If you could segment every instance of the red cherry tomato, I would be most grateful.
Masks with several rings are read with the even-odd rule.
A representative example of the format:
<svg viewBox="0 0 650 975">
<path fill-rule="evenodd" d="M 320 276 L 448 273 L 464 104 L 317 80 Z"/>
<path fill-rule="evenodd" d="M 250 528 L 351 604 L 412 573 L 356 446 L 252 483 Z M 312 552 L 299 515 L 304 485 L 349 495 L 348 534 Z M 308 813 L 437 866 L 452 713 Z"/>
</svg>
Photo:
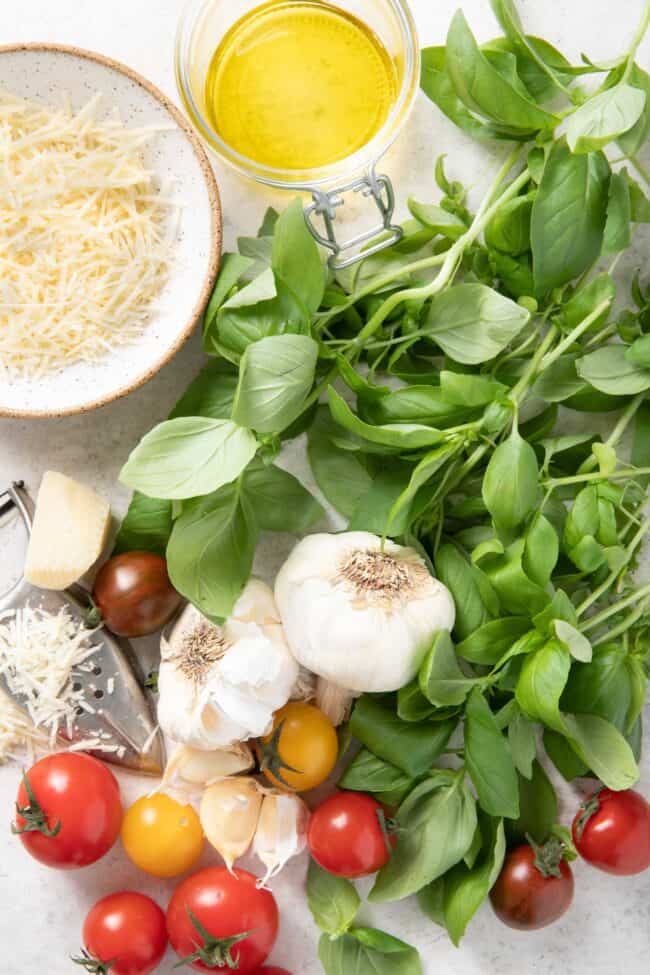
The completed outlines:
<svg viewBox="0 0 650 975">
<path fill-rule="evenodd" d="M 113 846 L 120 832 L 123 812 L 117 780 L 107 767 L 93 757 L 79 753 L 62 753 L 46 757 L 34 765 L 24 777 L 17 794 L 17 812 L 13 831 L 18 833 L 25 849 L 37 860 L 48 866 L 64 869 L 72 869 L 86 866 L 100 859 Z"/>
<path fill-rule="evenodd" d="M 113 632 L 124 637 L 138 637 L 150 634 L 162 628 L 171 618 L 179 606 L 182 598 L 172 586 L 168 575 L 166 561 L 159 555 L 148 552 L 132 551 L 115 556 L 107 561 L 97 575 L 92 595 L 104 623 Z"/>
<path fill-rule="evenodd" d="M 324 869 L 331 873 L 348 878 L 361 877 L 375 872 L 385 865 L 390 855 L 388 844 L 394 845 L 395 838 L 389 836 L 384 808 L 374 799 L 366 794 L 355 792 L 339 792 L 322 803 L 312 815 L 308 835 L 308 843 L 312 857 Z"/>
<path fill-rule="evenodd" d="M 97 902 L 86 917 L 83 929 L 85 949 L 83 956 L 74 960 L 90 972 L 93 962 L 97 963 L 97 971 L 110 971 L 110 975 L 150 975 L 161 961 L 167 947 L 167 937 L 164 912 L 151 898 L 136 892 L 125 891 L 110 895 Z"/>
<path fill-rule="evenodd" d="M 248 975 L 257 971 L 269 955 L 276 940 L 278 927 L 278 912 L 276 902 L 270 891 L 257 886 L 257 878 L 245 870 L 235 869 L 232 873 L 222 867 L 209 867 L 191 875 L 176 888 L 167 909 L 167 927 L 170 943 L 182 959 L 199 971 L 229 970 L 234 967 L 239 975 Z"/>
<path fill-rule="evenodd" d="M 507 854 L 502 870 L 490 894 L 493 910 L 504 924 L 520 930 L 531 930 L 541 928 L 555 921 L 567 911 L 573 899 L 574 883 L 572 872 L 566 861 L 562 859 L 559 844 L 552 840 L 543 847 L 535 849 L 529 845 L 518 846 Z"/>
<path fill-rule="evenodd" d="M 574 820 L 572 829 L 575 846 L 582 857 L 595 867 L 610 873 L 620 875 L 632 875 L 642 872 L 650 866 L 650 804 L 635 790 L 626 790 L 617 792 L 604 788 L 583 803 Z"/>
</svg>

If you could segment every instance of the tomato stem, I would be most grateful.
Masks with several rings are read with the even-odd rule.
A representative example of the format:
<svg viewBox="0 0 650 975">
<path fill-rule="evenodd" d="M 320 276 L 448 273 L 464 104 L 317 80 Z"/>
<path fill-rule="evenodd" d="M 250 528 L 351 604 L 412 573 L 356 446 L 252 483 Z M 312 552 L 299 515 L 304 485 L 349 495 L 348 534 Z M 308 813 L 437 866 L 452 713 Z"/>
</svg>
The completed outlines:
<svg viewBox="0 0 650 975">
<path fill-rule="evenodd" d="M 36 797 L 26 772 L 23 771 L 22 778 L 24 787 L 29 801 L 27 806 L 20 807 L 16 802 L 16 812 L 24 821 L 24 826 L 19 826 L 14 823 L 11 824 L 11 832 L 16 835 L 32 832 L 39 832 L 47 838 L 52 838 L 58 835 L 62 825 L 60 819 L 53 827 L 49 827 L 47 816 Z"/>
<path fill-rule="evenodd" d="M 293 767 L 283 760 L 280 754 L 280 739 L 285 721 L 281 721 L 275 729 L 271 737 L 268 742 L 259 741 L 260 761 L 260 770 L 263 772 L 269 772 L 280 780 L 286 786 L 291 787 L 284 777 L 282 772 L 286 771 L 301 775 L 303 770 L 300 770 Z"/>
<path fill-rule="evenodd" d="M 393 845 L 390 838 L 401 831 L 397 820 L 392 817 L 387 817 L 385 812 L 380 806 L 375 812 L 389 856 L 393 854 Z"/>
<path fill-rule="evenodd" d="M 233 970 L 239 968 L 239 953 L 233 956 L 232 950 L 235 945 L 248 937 L 253 932 L 249 931 L 228 937 L 218 938 L 211 935 L 190 909 L 186 907 L 187 914 L 203 942 L 200 946 L 198 942 L 194 942 L 197 950 L 192 954 L 181 959 L 174 967 L 176 968 L 199 961 L 209 968 L 227 968 Z"/>
<path fill-rule="evenodd" d="M 542 844 L 538 844 L 529 834 L 525 835 L 535 855 L 534 863 L 535 867 L 542 876 L 546 878 L 551 877 L 561 877 L 560 864 L 564 858 L 565 848 L 564 842 L 558 836 L 551 836 L 547 841 Z"/>
<path fill-rule="evenodd" d="M 589 820 L 600 808 L 599 794 L 601 790 L 597 790 L 589 799 L 582 802 L 580 806 L 580 814 L 576 821 L 575 829 L 577 838 L 579 841 Z"/>
<path fill-rule="evenodd" d="M 71 956 L 71 961 L 75 964 L 82 966 L 91 975 L 108 975 L 112 967 L 116 964 L 116 960 L 103 962 L 95 958 L 82 948 L 81 956 L 77 957 Z"/>
</svg>

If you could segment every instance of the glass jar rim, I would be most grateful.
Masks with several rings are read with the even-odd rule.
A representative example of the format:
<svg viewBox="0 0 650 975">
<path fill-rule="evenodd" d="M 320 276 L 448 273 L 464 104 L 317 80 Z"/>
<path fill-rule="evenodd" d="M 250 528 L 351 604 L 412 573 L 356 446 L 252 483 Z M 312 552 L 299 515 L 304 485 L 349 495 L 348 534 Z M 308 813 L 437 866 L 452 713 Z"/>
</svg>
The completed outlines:
<svg viewBox="0 0 650 975">
<path fill-rule="evenodd" d="M 300 190 L 333 183 L 372 166 L 386 153 L 397 137 L 410 111 L 419 87 L 420 55 L 416 25 L 406 0 L 385 0 L 397 17 L 404 40 L 404 72 L 397 99 L 383 125 L 368 142 L 354 153 L 326 166 L 301 170 L 280 169 L 262 164 L 240 153 L 223 140 L 211 125 L 198 105 L 189 78 L 189 52 L 195 27 L 207 8 L 218 0 L 190 0 L 181 16 L 177 31 L 175 49 L 175 75 L 179 93 L 190 120 L 209 147 L 229 165 L 241 174 L 273 187 Z"/>
</svg>

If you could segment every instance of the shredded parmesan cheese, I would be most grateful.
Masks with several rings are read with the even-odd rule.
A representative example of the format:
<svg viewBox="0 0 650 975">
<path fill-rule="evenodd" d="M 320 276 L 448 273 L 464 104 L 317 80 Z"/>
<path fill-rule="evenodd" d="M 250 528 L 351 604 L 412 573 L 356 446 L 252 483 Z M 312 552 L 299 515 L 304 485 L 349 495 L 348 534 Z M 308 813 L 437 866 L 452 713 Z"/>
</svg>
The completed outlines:
<svg viewBox="0 0 650 975">
<path fill-rule="evenodd" d="M 92 633 L 85 628 L 82 622 L 74 620 L 65 606 L 56 614 L 49 613 L 40 608 L 28 606 L 0 614 L 0 670 L 8 688 L 26 707 L 33 726 L 47 735 L 50 747 L 54 747 L 59 730 L 72 734 L 76 709 L 81 708 L 94 712 L 84 699 L 83 690 L 80 683 L 74 681 L 74 670 L 99 649 L 91 643 Z M 0 725 L 10 721 L 9 712 L 0 701 L 2 709 Z M 17 728 L 15 744 L 19 742 L 21 733 Z M 2 744 L 0 739 L 0 757 L 2 754 Z"/>
<path fill-rule="evenodd" d="M 165 282 L 177 228 L 169 217 L 174 207 L 166 197 L 167 188 L 155 186 L 154 175 L 144 164 L 142 150 L 158 130 L 151 128 L 127 128 L 116 114 L 100 122 L 96 117 L 100 95 L 75 114 L 67 105 L 52 111 L 0 91 L 0 376 L 34 378 L 79 361 L 96 361 L 107 352 L 140 336 L 147 325 L 156 299 Z"/>
</svg>

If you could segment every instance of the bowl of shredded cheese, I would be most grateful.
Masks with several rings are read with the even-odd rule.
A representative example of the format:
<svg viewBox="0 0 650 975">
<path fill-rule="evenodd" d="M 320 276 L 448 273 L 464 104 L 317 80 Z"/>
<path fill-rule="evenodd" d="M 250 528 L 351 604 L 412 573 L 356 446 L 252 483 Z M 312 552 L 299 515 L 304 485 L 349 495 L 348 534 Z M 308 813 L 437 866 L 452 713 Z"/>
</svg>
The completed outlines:
<svg viewBox="0 0 650 975">
<path fill-rule="evenodd" d="M 130 69 L 98 54 L 60 46 L 35 44 L 0 48 L 0 156 L 3 172 L 0 182 L 0 416 L 49 417 L 81 412 L 104 405 L 142 385 L 172 358 L 199 322 L 217 274 L 221 245 L 221 213 L 217 187 L 210 163 L 190 125 L 161 92 Z M 188 213 L 191 217 L 191 234 L 185 229 Z"/>
</svg>

